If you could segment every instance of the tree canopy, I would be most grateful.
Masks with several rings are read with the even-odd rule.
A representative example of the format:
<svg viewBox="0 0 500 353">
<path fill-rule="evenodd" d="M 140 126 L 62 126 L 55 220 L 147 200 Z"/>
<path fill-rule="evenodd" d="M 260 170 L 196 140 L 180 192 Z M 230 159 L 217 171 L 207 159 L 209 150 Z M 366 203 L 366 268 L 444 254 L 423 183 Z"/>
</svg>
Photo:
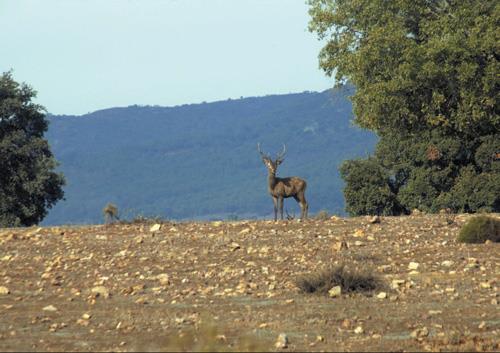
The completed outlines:
<svg viewBox="0 0 500 353">
<path fill-rule="evenodd" d="M 63 197 L 64 178 L 62 174 L 54 172 L 57 164 L 46 141 L 43 136 L 48 126 L 43 107 L 31 101 L 37 94 L 29 85 L 17 83 L 12 77 L 12 72 L 5 72 L 0 77 L 0 226 L 28 226 L 38 223 L 46 216 L 48 209 Z"/>
<path fill-rule="evenodd" d="M 498 147 L 500 133 L 499 96 L 500 3 L 490 0 L 309 0 L 311 20 L 310 29 L 327 42 L 319 54 L 320 67 L 340 84 L 347 81 L 355 84 L 356 90 L 352 97 L 355 122 L 362 127 L 375 131 L 381 138 L 374 158 L 387 175 L 387 182 L 397 199 L 403 213 L 414 207 L 436 212 L 440 207 L 449 207 L 456 211 L 500 210 L 498 187 L 491 187 L 500 184 Z M 360 161 L 347 161 L 343 168 L 359 170 Z M 395 213 L 393 205 L 389 203 L 384 213 Z M 366 208 L 358 208 L 353 214 L 362 214 L 368 212 Z M 346 191 L 354 188 L 348 183 L 345 193 L 349 209 L 349 200 Z M 349 197 L 361 197 L 360 192 Z"/>
</svg>

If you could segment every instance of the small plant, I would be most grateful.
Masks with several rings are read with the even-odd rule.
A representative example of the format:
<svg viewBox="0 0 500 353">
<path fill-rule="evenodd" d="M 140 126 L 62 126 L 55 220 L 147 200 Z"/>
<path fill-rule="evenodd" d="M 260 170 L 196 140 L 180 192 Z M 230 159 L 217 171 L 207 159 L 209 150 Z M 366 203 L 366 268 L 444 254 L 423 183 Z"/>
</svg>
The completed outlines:
<svg viewBox="0 0 500 353">
<path fill-rule="evenodd" d="M 111 203 L 108 203 L 103 209 L 103 214 L 105 219 L 105 223 L 110 223 L 119 219 L 118 209 L 116 205 Z"/>
<path fill-rule="evenodd" d="M 488 240 L 495 242 L 500 242 L 500 220 L 489 216 L 484 215 L 480 215 L 472 218 L 463 226 L 459 233 L 457 240 L 463 243 L 483 243 Z"/>
<path fill-rule="evenodd" d="M 254 336 L 242 334 L 235 332 L 230 332 L 227 330 L 222 330 L 213 323 L 202 323 L 197 327 L 193 327 L 183 331 L 176 335 L 174 334 L 168 337 L 168 343 L 164 350 L 166 351 L 189 352 L 232 352 L 236 351 L 241 352 L 270 351 L 270 342 Z"/>
<path fill-rule="evenodd" d="M 315 219 L 316 218 L 318 220 L 328 220 L 330 217 L 328 211 L 324 210 L 320 210 L 316 215 Z"/>
<path fill-rule="evenodd" d="M 382 283 L 380 279 L 374 275 L 368 270 L 348 270 L 345 265 L 340 265 L 322 271 L 302 276 L 296 282 L 297 287 L 304 293 L 316 293 L 327 294 L 329 290 L 336 286 L 340 286 L 343 292 L 369 292 L 381 287 L 382 287 Z"/>
</svg>

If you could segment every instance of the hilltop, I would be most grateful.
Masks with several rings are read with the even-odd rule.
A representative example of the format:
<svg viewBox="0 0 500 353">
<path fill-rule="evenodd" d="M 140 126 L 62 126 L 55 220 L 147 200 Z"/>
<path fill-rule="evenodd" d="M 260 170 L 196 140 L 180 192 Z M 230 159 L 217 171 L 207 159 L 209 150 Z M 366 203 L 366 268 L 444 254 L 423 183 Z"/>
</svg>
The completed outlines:
<svg viewBox="0 0 500 353">
<path fill-rule="evenodd" d="M 498 289 L 500 250 L 497 243 L 481 244 L 464 244 L 455 242 L 459 229 L 471 215 L 420 215 L 403 217 L 382 217 L 380 223 L 372 224 L 368 217 L 276 222 L 264 221 L 139 223 L 89 226 L 0 229 L 0 351 L 66 351 L 241 350 L 274 351 L 277 338 L 282 332 L 287 338 L 287 351 L 406 351 L 443 350 L 447 351 L 498 350 L 499 323 L 498 318 Z M 342 262 L 349 269 L 364 268 L 380 278 L 382 286 L 375 291 L 364 293 L 344 293 L 332 299 L 326 295 L 301 293 L 296 284 L 296 279 Z M 344 241 L 348 247 L 338 247 Z"/>
<path fill-rule="evenodd" d="M 267 172 L 256 150 L 256 142 L 261 142 L 264 150 L 273 155 L 286 144 L 288 152 L 285 161 L 278 171 L 281 176 L 299 175 L 308 181 L 307 195 L 311 214 L 323 209 L 343 215 L 344 205 L 341 180 L 337 168 L 343 160 L 365 155 L 373 150 L 376 140 L 375 134 L 352 126 L 352 108 L 348 97 L 352 92 L 352 86 L 334 90 L 256 97 L 171 107 L 147 106 L 134 106 L 107 109 L 80 116 L 49 116 L 50 124 L 46 136 L 66 178 L 65 201 L 60 201 L 49 213 L 43 225 L 72 224 L 93 224 L 103 222 L 102 209 L 109 202 L 116 203 L 124 218 L 129 219 L 139 215 L 177 220 L 186 219 L 216 219 L 259 218 L 272 214 L 272 202 L 267 193 Z M 286 200 L 285 207 L 291 213 L 299 214 L 299 209 L 294 200 Z"/>
</svg>

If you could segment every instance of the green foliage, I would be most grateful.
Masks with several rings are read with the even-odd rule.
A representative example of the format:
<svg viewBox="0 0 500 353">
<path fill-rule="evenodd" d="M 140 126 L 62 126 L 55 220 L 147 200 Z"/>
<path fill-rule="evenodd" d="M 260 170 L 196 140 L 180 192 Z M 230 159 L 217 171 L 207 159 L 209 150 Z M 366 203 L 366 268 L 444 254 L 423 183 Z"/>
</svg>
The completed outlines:
<svg viewBox="0 0 500 353">
<path fill-rule="evenodd" d="M 62 187 L 65 182 L 62 174 L 53 172 L 57 164 L 44 137 L 48 124 L 43 111 L 43 107 L 33 103 L 32 99 L 36 97 L 36 92 L 26 84 L 20 84 L 13 80 L 11 72 L 5 72 L 0 77 L 0 226 L 8 227 L 15 226 L 27 226 L 36 224 L 44 218 L 51 207 L 59 200 L 63 198 L 63 192 Z"/>
<path fill-rule="evenodd" d="M 391 182 L 388 173 L 373 159 L 361 160 L 363 159 L 345 161 L 340 168 L 341 177 L 346 181 L 346 185 L 344 189 L 344 195 L 346 202 L 346 209 L 349 214 L 354 216 L 359 215 L 392 215 L 400 213 L 400 207 L 397 201 L 396 196 L 391 189 Z"/>
<path fill-rule="evenodd" d="M 449 208 L 455 211 L 475 212 L 481 210 L 500 211 L 497 186 L 500 175 L 500 115 L 498 111 L 498 85 L 500 34 L 497 29 L 500 18 L 500 6 L 498 2 L 477 0 L 454 1 L 398 0 L 388 2 L 383 0 L 309 0 L 311 20 L 310 29 L 327 42 L 320 54 L 320 65 L 328 75 L 332 75 L 340 82 L 350 81 L 357 88 L 352 100 L 357 125 L 376 131 L 381 136 L 375 155 L 364 170 L 380 177 L 346 179 L 346 199 L 348 211 L 352 214 L 369 214 L 382 207 L 380 203 L 386 192 L 376 190 L 385 184 L 388 175 L 390 188 L 397 201 L 390 199 L 388 208 L 404 214 L 415 208 L 429 212 L 436 212 L 441 208 Z M 379 196 L 370 201 L 372 195 Z M 350 161 L 359 165 L 360 161 Z"/>
<path fill-rule="evenodd" d="M 465 243 L 483 243 L 487 240 L 494 242 L 500 242 L 500 220 L 489 216 L 481 215 L 471 218 L 462 228 L 458 236 L 457 241 Z"/>
<path fill-rule="evenodd" d="M 298 278 L 295 283 L 301 292 L 306 293 L 314 293 L 327 294 L 330 289 L 336 286 L 340 286 L 343 292 L 363 292 L 372 291 L 382 286 L 382 283 L 380 279 L 370 271 L 366 269 L 360 270 L 349 270 L 344 263 L 343 265 L 341 265 L 317 272 L 311 273 Z"/>
<path fill-rule="evenodd" d="M 441 194 L 436 201 L 438 207 L 451 209 L 455 212 L 498 212 L 500 209 L 500 173 L 497 172 L 483 173 L 478 174 L 473 167 L 462 168 L 461 173 L 456 180 L 455 184 L 448 193 Z"/>
<path fill-rule="evenodd" d="M 383 0 L 353 0 L 349 1 L 333 0 L 309 0 L 311 20 L 309 29 L 328 41 L 320 53 L 320 65 L 328 75 L 332 75 L 339 81 L 350 80 L 357 89 L 353 97 L 353 106 L 357 124 L 379 132 L 390 130 L 401 131 L 415 131 L 440 128 L 473 136 L 500 130 L 500 118 L 498 114 L 498 81 L 497 74 L 500 70 L 498 59 L 500 35 L 497 29 L 500 15 L 500 5 L 494 1 L 472 0 L 457 1 L 395 0 L 390 2 Z"/>
</svg>

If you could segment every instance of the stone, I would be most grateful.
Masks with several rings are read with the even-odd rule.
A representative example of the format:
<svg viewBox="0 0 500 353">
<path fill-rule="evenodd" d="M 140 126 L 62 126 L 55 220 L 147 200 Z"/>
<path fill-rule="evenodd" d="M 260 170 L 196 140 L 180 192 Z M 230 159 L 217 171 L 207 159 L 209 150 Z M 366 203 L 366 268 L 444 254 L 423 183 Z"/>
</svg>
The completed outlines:
<svg viewBox="0 0 500 353">
<path fill-rule="evenodd" d="M 10 294 L 10 292 L 8 288 L 4 286 L 0 286 L 0 295 L 5 295 Z"/>
<path fill-rule="evenodd" d="M 151 232 L 155 232 L 160 230 L 161 228 L 161 224 L 154 224 L 154 225 L 150 227 L 149 231 Z"/>
<path fill-rule="evenodd" d="M 230 245 L 230 247 L 232 251 L 236 251 L 236 250 L 240 249 L 240 245 L 238 243 L 234 242 L 233 241 Z"/>
<path fill-rule="evenodd" d="M 58 310 L 55 306 L 51 305 L 47 305 L 49 306 L 46 306 L 41 310 L 46 311 L 54 312 Z"/>
<path fill-rule="evenodd" d="M 441 266 L 447 267 L 451 267 L 454 263 L 454 262 L 450 260 L 446 260 L 442 262 L 441 261 Z"/>
<path fill-rule="evenodd" d="M 377 294 L 377 298 L 379 299 L 383 299 L 387 298 L 387 293 L 385 292 L 381 292 Z"/>
<path fill-rule="evenodd" d="M 332 288 L 328 291 L 329 298 L 330 297 L 332 298 L 340 296 L 342 292 L 341 286 L 336 286 Z"/>
<path fill-rule="evenodd" d="M 91 315 L 87 313 L 85 313 L 82 315 L 82 319 L 85 320 L 89 320 L 91 317 Z"/>
<path fill-rule="evenodd" d="M 110 293 L 108 289 L 106 287 L 102 286 L 97 286 L 93 288 L 92 288 L 91 292 L 97 296 L 100 296 L 104 298 L 108 298 L 110 297 Z"/>
<path fill-rule="evenodd" d="M 283 349 L 287 348 L 289 343 L 288 336 L 284 333 L 280 333 L 275 344 L 275 347 L 279 349 Z"/>
<path fill-rule="evenodd" d="M 364 333 L 364 329 L 360 326 L 359 326 L 355 328 L 354 333 L 359 334 L 360 334 Z"/>
<path fill-rule="evenodd" d="M 405 280 L 397 279 L 393 279 L 391 283 L 391 288 L 393 289 L 397 289 L 406 282 Z"/>
<path fill-rule="evenodd" d="M 338 251 L 347 250 L 348 248 L 348 246 L 346 242 L 344 241 L 340 241 L 342 242 L 338 242 L 334 243 L 332 247 L 333 251 L 337 252 Z"/>
<path fill-rule="evenodd" d="M 160 283 L 162 285 L 169 285 L 170 283 L 169 279 L 169 275 L 165 273 L 161 273 L 156 276 L 156 278 Z"/>
<path fill-rule="evenodd" d="M 376 215 L 377 216 L 374 216 L 369 219 L 369 223 L 372 224 L 377 224 L 381 222 L 381 220 L 380 216 Z"/>
<path fill-rule="evenodd" d="M 408 266 L 408 269 L 411 270 L 417 270 L 419 266 L 419 263 L 417 262 L 410 262 Z"/>
</svg>

